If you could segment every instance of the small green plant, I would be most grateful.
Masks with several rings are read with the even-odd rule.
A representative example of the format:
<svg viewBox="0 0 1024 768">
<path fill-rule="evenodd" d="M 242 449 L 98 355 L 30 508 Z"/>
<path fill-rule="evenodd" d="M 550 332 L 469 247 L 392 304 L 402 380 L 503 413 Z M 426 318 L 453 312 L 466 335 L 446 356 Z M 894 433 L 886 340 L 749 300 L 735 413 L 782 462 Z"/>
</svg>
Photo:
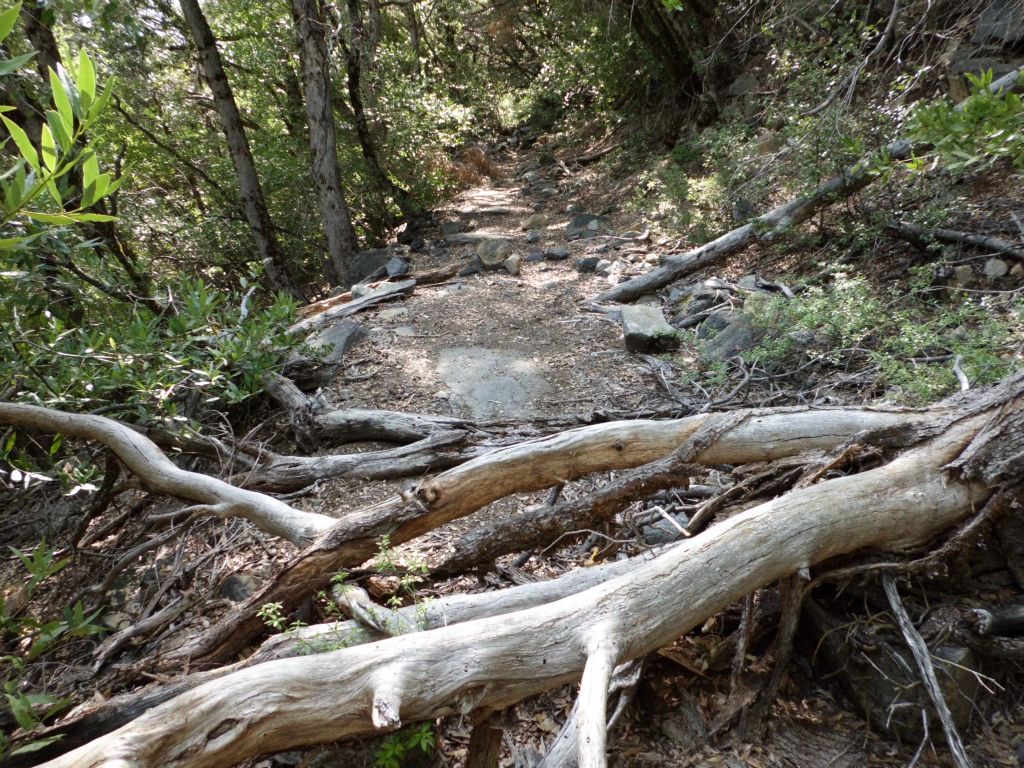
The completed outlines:
<svg viewBox="0 0 1024 768">
<path fill-rule="evenodd" d="M 859 366 L 876 369 L 875 379 L 889 397 L 915 404 L 926 403 L 954 392 L 958 382 L 952 366 L 956 358 L 973 384 L 991 383 L 1005 374 L 1010 363 L 1000 355 L 1023 338 L 1024 300 L 1012 298 L 995 307 L 993 298 L 975 299 L 965 295 L 940 306 L 926 299 L 924 269 L 912 274 L 909 293 L 887 297 L 878 295 L 864 278 L 840 273 L 835 275 L 831 287 L 813 287 L 793 301 L 777 297 L 750 306 L 754 324 L 766 333 L 759 346 L 745 355 L 748 362 L 756 361 L 779 375 L 799 369 L 812 358 L 827 366 Z"/>
<path fill-rule="evenodd" d="M 404 729 L 385 738 L 383 742 L 376 752 L 373 765 L 377 768 L 401 768 L 403 762 L 410 754 L 419 753 L 426 755 L 432 754 L 436 743 L 436 737 L 433 725 L 429 723 L 423 723 L 417 726 Z"/>
<path fill-rule="evenodd" d="M 10 606 L 0 595 L 0 641 L 13 643 L 16 651 L 0 656 L 0 660 L 12 671 L 0 684 L 6 705 L 18 726 L 28 734 L 67 706 L 67 700 L 43 692 L 26 690 L 25 677 L 30 664 L 58 648 L 69 639 L 87 637 L 107 630 L 104 626 L 93 624 L 100 611 L 87 615 L 80 601 L 64 608 L 61 618 L 45 620 L 21 614 L 20 606 L 28 603 L 43 583 L 66 567 L 72 557 L 58 558 L 43 540 L 29 554 L 10 547 L 26 569 L 29 578 L 19 594 L 19 606 Z M 35 751 L 60 738 L 32 739 L 11 750 L 11 734 L 0 733 L 0 762 L 6 756 Z"/>
</svg>

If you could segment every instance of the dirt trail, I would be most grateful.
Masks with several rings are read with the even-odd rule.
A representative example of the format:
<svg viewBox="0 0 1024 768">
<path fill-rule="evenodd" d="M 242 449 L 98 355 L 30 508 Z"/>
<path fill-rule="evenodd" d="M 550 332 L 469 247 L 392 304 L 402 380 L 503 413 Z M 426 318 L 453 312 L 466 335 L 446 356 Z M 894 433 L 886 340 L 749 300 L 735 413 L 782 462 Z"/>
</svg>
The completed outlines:
<svg viewBox="0 0 1024 768">
<path fill-rule="evenodd" d="M 460 224 L 463 233 L 485 233 L 509 238 L 524 262 L 517 277 L 502 269 L 459 278 L 437 286 L 417 286 L 413 294 L 401 302 L 382 305 L 356 317 L 369 333 L 369 338 L 349 353 L 346 374 L 333 385 L 329 396 L 337 406 L 385 408 L 484 419 L 555 417 L 587 413 L 596 407 L 639 408 L 655 392 L 642 360 L 624 351 L 620 326 L 604 315 L 582 311 L 582 304 L 608 286 L 610 277 L 579 273 L 575 261 L 601 247 L 607 237 L 569 241 L 565 227 L 575 214 L 564 209 L 587 211 L 585 197 L 576 188 L 580 177 L 565 177 L 557 166 L 531 171 L 528 181 L 522 178 L 522 167 L 511 161 L 492 184 L 465 191 L 437 212 L 441 221 Z M 429 246 L 411 256 L 414 270 L 426 270 L 453 264 L 468 265 L 475 255 L 476 243 L 445 244 L 438 228 L 426 233 Z M 571 254 L 563 260 L 527 261 L 528 254 L 558 246 L 568 248 Z M 534 243 L 528 242 L 523 222 L 534 213 L 544 213 L 551 223 L 537 230 Z M 623 232 L 631 223 L 613 214 L 607 218 L 610 232 Z"/>
</svg>

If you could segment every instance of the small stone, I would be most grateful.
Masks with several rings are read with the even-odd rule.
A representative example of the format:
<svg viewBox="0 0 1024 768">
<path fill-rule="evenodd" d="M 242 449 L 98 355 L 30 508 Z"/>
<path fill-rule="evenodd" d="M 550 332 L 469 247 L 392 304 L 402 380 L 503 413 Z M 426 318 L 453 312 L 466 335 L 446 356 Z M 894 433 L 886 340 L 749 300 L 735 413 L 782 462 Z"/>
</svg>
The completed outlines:
<svg viewBox="0 0 1024 768">
<path fill-rule="evenodd" d="M 543 261 L 545 257 L 543 251 L 539 250 L 531 250 L 527 255 L 525 260 L 528 262 L 538 262 Z"/>
<path fill-rule="evenodd" d="M 758 286 L 758 278 L 756 274 L 748 274 L 740 278 L 738 282 L 738 287 L 747 290 L 756 290 Z"/>
<path fill-rule="evenodd" d="M 984 265 L 984 273 L 987 278 L 992 279 L 997 279 L 1006 276 L 1010 270 L 1009 266 L 1006 261 L 998 258 L 989 258 Z"/>
<path fill-rule="evenodd" d="M 606 227 L 606 220 L 602 217 L 593 214 L 582 213 L 574 215 L 566 227 L 566 236 L 570 239 L 593 237 L 600 231 Z"/>
<path fill-rule="evenodd" d="M 443 237 L 445 237 L 459 233 L 463 231 L 463 226 L 461 222 L 455 221 L 447 221 L 441 223 L 441 233 Z"/>
<path fill-rule="evenodd" d="M 574 214 L 582 212 L 582 206 L 578 203 L 570 203 L 564 208 L 565 212 L 570 214 Z"/>
<path fill-rule="evenodd" d="M 470 262 L 457 273 L 461 277 L 472 276 L 470 275 L 478 274 L 483 272 L 483 266 L 480 259 L 478 257 L 474 257 Z"/>
<path fill-rule="evenodd" d="M 606 259 L 599 259 L 596 266 L 595 272 L 599 275 L 605 276 L 609 274 L 612 267 L 612 262 Z"/>
<path fill-rule="evenodd" d="M 582 274 L 595 272 L 600 261 L 600 258 L 596 256 L 592 256 L 579 259 L 575 262 L 577 271 Z"/>
<path fill-rule="evenodd" d="M 129 614 L 122 612 L 114 612 L 106 614 L 102 618 L 102 623 L 112 630 L 119 631 L 128 627 L 132 624 L 132 618 Z"/>
<path fill-rule="evenodd" d="M 545 187 L 540 190 L 539 194 L 546 197 L 549 197 L 557 195 L 558 191 L 556 187 Z"/>
<path fill-rule="evenodd" d="M 397 307 L 383 310 L 377 313 L 377 318 L 380 320 L 387 321 L 391 321 L 408 315 L 408 309 L 405 307 Z"/>
<path fill-rule="evenodd" d="M 955 287 L 967 287 L 975 282 L 975 274 L 973 268 L 969 265 L 964 264 L 956 266 L 953 270 L 951 285 Z"/>
<path fill-rule="evenodd" d="M 648 254 L 643 257 L 644 263 L 651 265 L 656 265 L 660 263 L 660 258 L 657 254 Z"/>
<path fill-rule="evenodd" d="M 398 336 L 403 337 L 411 337 L 415 336 L 417 332 L 415 327 L 410 325 L 403 325 L 405 326 L 400 326 L 394 329 L 394 333 Z"/>
<path fill-rule="evenodd" d="M 570 249 L 564 246 L 554 246 L 544 251 L 544 257 L 549 260 L 558 261 L 567 259 L 570 255 Z"/>
<path fill-rule="evenodd" d="M 1024 263 L 1017 262 L 1011 269 L 1009 274 L 1014 277 L 1020 277 L 1024 276 Z"/>
<path fill-rule="evenodd" d="M 520 274 L 522 259 L 518 254 L 513 253 L 504 261 L 503 266 L 510 275 L 518 275 Z"/>
<path fill-rule="evenodd" d="M 622 323 L 626 347 L 629 351 L 637 353 L 663 352 L 679 347 L 680 339 L 676 330 L 666 322 L 660 308 L 646 305 L 630 305 L 622 309 Z"/>
<path fill-rule="evenodd" d="M 773 154 L 781 150 L 783 146 L 783 141 L 779 135 L 772 131 L 767 131 L 758 138 L 757 148 L 758 154 L 763 155 Z"/>
<path fill-rule="evenodd" d="M 493 270 L 501 268 L 505 259 L 513 252 L 513 244 L 510 240 L 502 239 L 495 239 L 481 242 L 477 248 L 477 254 L 482 265 L 486 269 Z"/>
<path fill-rule="evenodd" d="M 522 223 L 521 228 L 523 230 L 537 230 L 542 229 L 548 226 L 549 222 L 548 215 L 541 213 L 535 213 L 529 217 Z"/>
<path fill-rule="evenodd" d="M 541 180 L 543 178 L 543 174 L 538 170 L 530 170 L 523 174 L 523 178 L 527 183 L 534 184 Z"/>
<path fill-rule="evenodd" d="M 410 271 L 410 265 L 408 261 L 399 257 L 394 257 L 386 264 L 386 269 L 388 277 L 394 277 L 406 274 Z"/>
<path fill-rule="evenodd" d="M 730 85 L 727 91 L 728 95 L 734 97 L 747 95 L 757 90 L 761 86 L 758 78 L 751 73 L 743 73 L 736 78 Z"/>
<path fill-rule="evenodd" d="M 541 237 L 540 232 L 532 230 L 527 233 L 525 240 L 526 242 L 531 244 L 539 241 Z"/>
</svg>

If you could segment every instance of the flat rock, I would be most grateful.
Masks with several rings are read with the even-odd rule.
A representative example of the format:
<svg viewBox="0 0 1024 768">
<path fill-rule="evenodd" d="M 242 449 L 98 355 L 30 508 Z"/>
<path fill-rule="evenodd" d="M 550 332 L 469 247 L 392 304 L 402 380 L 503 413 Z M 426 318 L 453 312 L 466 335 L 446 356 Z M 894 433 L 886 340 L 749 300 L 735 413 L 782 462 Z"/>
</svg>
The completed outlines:
<svg viewBox="0 0 1024 768">
<path fill-rule="evenodd" d="M 541 238 L 540 231 L 532 230 L 527 233 L 525 240 L 526 242 L 532 244 L 538 242 Z"/>
<path fill-rule="evenodd" d="M 525 259 L 528 262 L 538 262 L 543 261 L 545 257 L 544 252 L 538 249 L 539 250 L 533 250 L 528 253 Z"/>
<path fill-rule="evenodd" d="M 659 307 L 645 305 L 628 305 L 622 309 L 622 321 L 626 350 L 637 353 L 663 352 L 678 348 L 680 341 L 678 333 L 665 319 Z"/>
<path fill-rule="evenodd" d="M 529 217 L 522 223 L 521 228 L 523 230 L 538 230 L 547 227 L 549 223 L 549 219 L 547 215 L 542 213 L 535 213 Z"/>
<path fill-rule="evenodd" d="M 438 374 L 455 400 L 469 411 L 469 416 L 474 419 L 501 418 L 526 418 L 533 413 L 533 400 L 550 392 L 550 386 L 541 374 L 539 365 L 533 361 L 531 354 L 511 350 L 480 347 L 457 347 L 440 350 L 437 366 Z"/>
<path fill-rule="evenodd" d="M 570 254 L 569 248 L 562 246 L 554 246 L 544 251 L 543 254 L 544 258 L 554 261 L 559 261 L 567 259 Z"/>
<path fill-rule="evenodd" d="M 603 230 L 607 228 L 607 222 L 603 217 L 593 214 L 581 213 L 574 215 L 566 227 L 566 236 L 571 239 L 593 237 L 599 234 Z"/>
</svg>

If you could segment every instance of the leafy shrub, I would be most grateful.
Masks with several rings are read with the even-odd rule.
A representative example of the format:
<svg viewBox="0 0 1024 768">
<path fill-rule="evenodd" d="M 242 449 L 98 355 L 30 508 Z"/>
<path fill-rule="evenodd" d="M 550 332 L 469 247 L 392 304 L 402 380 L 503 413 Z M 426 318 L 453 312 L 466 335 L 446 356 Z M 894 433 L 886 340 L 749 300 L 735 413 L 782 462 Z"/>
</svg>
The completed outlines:
<svg viewBox="0 0 1024 768">
<path fill-rule="evenodd" d="M 992 93 L 993 72 L 989 70 L 981 76 L 967 75 L 971 85 L 971 96 L 958 108 L 946 100 L 920 106 L 914 112 L 908 126 L 909 134 L 915 141 L 931 145 L 933 156 L 952 172 L 961 172 L 970 168 L 985 168 L 1002 159 L 1009 159 L 1017 169 L 1024 168 L 1024 103 L 1019 95 L 1011 92 Z"/>
</svg>

